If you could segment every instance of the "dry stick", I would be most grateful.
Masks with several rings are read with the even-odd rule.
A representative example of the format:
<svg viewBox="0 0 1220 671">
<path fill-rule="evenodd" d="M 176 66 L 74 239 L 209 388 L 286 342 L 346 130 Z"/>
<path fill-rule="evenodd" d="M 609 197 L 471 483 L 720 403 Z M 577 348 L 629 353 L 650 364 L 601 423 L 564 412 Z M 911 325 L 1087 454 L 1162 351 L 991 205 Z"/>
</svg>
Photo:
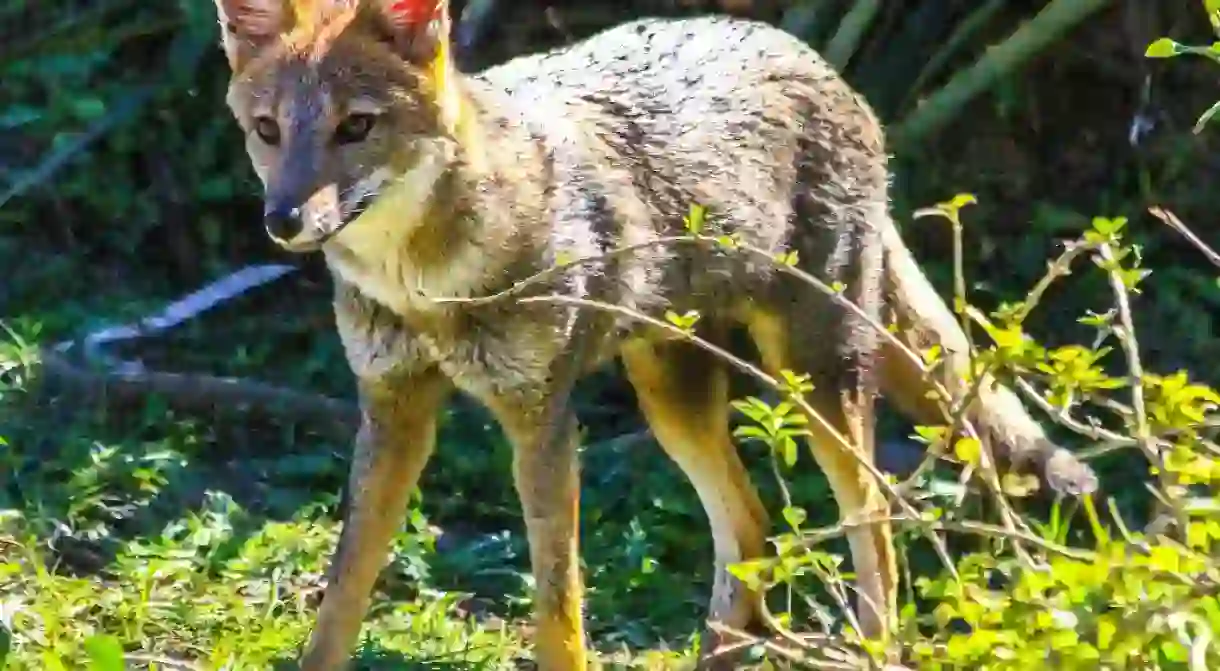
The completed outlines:
<svg viewBox="0 0 1220 671">
<path fill-rule="evenodd" d="M 663 237 L 614 249 L 600 254 L 585 256 L 552 266 L 517 282 L 508 289 L 482 297 L 439 297 L 431 300 L 438 304 L 461 304 L 471 306 L 485 306 L 501 302 L 524 294 L 530 289 L 558 277 L 568 270 L 600 261 L 612 260 L 641 250 L 669 245 L 688 244 L 724 246 L 719 239 L 700 235 L 684 235 Z M 773 255 L 762 249 L 734 242 L 734 248 L 763 258 L 780 270 L 815 288 L 832 299 L 836 304 L 850 311 L 865 322 L 898 350 L 901 354 L 927 374 L 929 369 L 923 359 L 900 339 L 851 301 L 817 278 L 793 266 L 776 263 Z M 949 414 L 948 400 L 952 400 L 952 394 L 937 381 L 929 379 L 930 384 L 937 393 L 943 413 Z M 975 435 L 973 427 L 967 424 L 970 435 Z"/>
<path fill-rule="evenodd" d="M 813 669 L 824 669 L 834 671 L 858 671 L 860 667 L 826 660 L 809 660 L 798 653 L 788 649 L 772 640 L 760 638 L 718 622 L 708 622 L 709 628 L 719 634 L 737 637 L 748 642 L 749 646 L 760 645 L 766 650 L 790 662 L 803 665 Z M 729 652 L 722 649 L 715 652 L 714 655 L 724 655 Z"/>
<path fill-rule="evenodd" d="M 190 411 L 212 411 L 218 406 L 244 408 L 270 415 L 277 414 L 298 421 L 318 421 L 348 437 L 359 424 L 359 409 L 354 403 L 247 379 L 196 374 L 147 371 L 139 361 L 115 361 L 106 356 L 103 350 L 106 345 L 156 335 L 176 327 L 250 291 L 294 272 L 295 267 L 279 264 L 267 264 L 241 268 L 163 307 L 156 312 L 129 323 L 101 328 L 76 341 L 68 341 L 38 350 L 43 369 L 40 382 L 53 390 L 58 386 L 88 398 L 117 403 L 137 403 L 151 394 L 163 396 L 171 406 Z M 73 361 L 69 353 L 75 350 L 82 351 L 82 362 Z"/>
<path fill-rule="evenodd" d="M 124 659 L 130 662 L 148 664 L 155 664 L 164 669 L 178 671 L 198 671 L 203 667 L 191 662 L 153 655 L 137 654 L 125 654 Z"/>
<path fill-rule="evenodd" d="M 165 397 L 172 406 L 189 411 L 204 412 L 215 410 L 218 405 L 247 409 L 269 415 L 282 415 L 297 421 L 316 421 L 319 417 L 339 434 L 349 435 L 358 427 L 360 414 L 355 403 L 245 379 L 194 374 L 106 369 L 95 370 L 72 362 L 66 357 L 52 350 L 41 350 L 43 380 L 52 390 L 61 386 L 87 398 L 120 403 L 135 403 L 151 394 Z"/>
<path fill-rule="evenodd" d="M 1182 235 L 1200 251 L 1214 265 L 1220 268 L 1220 254 L 1206 244 L 1175 215 L 1169 210 L 1156 206 L 1148 208 L 1149 213 Z"/>
<path fill-rule="evenodd" d="M 772 614 L 764 599 L 758 599 L 758 614 L 763 624 L 773 630 L 781 638 L 803 650 L 807 650 L 808 646 L 796 633 L 791 631 Z M 828 591 L 844 613 L 851 613 L 852 609 L 848 603 L 846 596 L 841 590 L 833 589 Z M 849 623 L 859 632 L 858 623 L 853 621 Z"/>
<path fill-rule="evenodd" d="M 835 525 L 807 531 L 801 540 L 801 547 L 808 549 L 825 541 L 840 537 L 852 529 L 863 526 L 884 523 L 907 524 L 945 532 L 958 533 L 994 537 L 1026 542 L 1047 551 L 1081 561 L 1097 561 L 1098 555 L 1093 551 L 1065 546 L 1032 534 L 985 523 L 970 521 L 947 521 L 930 519 L 924 516 L 914 518 L 896 515 L 841 522 Z"/>
</svg>

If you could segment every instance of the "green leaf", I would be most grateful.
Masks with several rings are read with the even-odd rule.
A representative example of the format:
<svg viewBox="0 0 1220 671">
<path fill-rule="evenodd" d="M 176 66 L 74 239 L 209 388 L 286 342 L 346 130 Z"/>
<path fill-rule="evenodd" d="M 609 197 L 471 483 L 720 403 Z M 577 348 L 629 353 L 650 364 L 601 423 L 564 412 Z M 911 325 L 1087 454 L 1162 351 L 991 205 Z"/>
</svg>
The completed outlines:
<svg viewBox="0 0 1220 671">
<path fill-rule="evenodd" d="M 1180 44 L 1169 38 L 1160 38 L 1151 43 L 1146 49 L 1145 53 L 1145 57 L 1150 58 L 1170 58 L 1181 54 L 1185 51 Z"/>
<path fill-rule="evenodd" d="M 1021 498 L 1026 497 L 1038 490 L 1040 486 L 1040 482 L 1036 476 L 1029 474 L 1008 473 L 1003 476 L 1001 483 L 1001 487 L 1004 493 L 1015 498 Z"/>
<path fill-rule="evenodd" d="M 85 641 L 84 647 L 90 661 L 90 671 L 125 671 L 124 654 L 122 645 L 117 638 L 107 635 L 95 635 Z"/>
<path fill-rule="evenodd" d="M 977 464 L 981 457 L 982 449 L 980 441 L 974 438 L 962 438 L 955 443 L 954 448 L 954 452 L 958 459 L 965 463 L 973 465 Z"/>
<path fill-rule="evenodd" d="M 1203 0 L 1202 4 L 1210 22 L 1213 30 L 1218 35 L 1220 35 L 1220 0 Z"/>
<path fill-rule="evenodd" d="M 1197 134 L 1201 133 L 1205 125 L 1218 113 L 1220 113 L 1220 101 L 1218 101 L 1202 114 L 1196 122 L 1193 128 L 1193 132 Z"/>
<path fill-rule="evenodd" d="M 689 209 L 689 213 L 684 218 L 684 223 L 687 231 L 693 235 L 698 235 L 703 229 L 706 218 L 706 209 L 703 205 L 692 204 Z"/>
<path fill-rule="evenodd" d="M 790 468 L 796 465 L 798 457 L 797 443 L 793 440 L 787 439 L 782 442 L 784 464 Z"/>
<path fill-rule="evenodd" d="M 788 506 L 783 509 L 782 513 L 785 520 L 789 525 L 795 529 L 799 529 L 807 518 L 807 513 L 803 508 L 795 506 Z"/>
</svg>

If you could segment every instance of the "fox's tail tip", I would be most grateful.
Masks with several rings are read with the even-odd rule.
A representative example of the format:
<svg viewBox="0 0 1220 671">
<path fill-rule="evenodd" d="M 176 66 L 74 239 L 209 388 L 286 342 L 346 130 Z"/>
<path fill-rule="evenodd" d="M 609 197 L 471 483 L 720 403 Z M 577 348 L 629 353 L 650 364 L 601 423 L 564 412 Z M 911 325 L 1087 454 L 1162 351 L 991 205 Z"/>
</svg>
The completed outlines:
<svg viewBox="0 0 1220 671">
<path fill-rule="evenodd" d="M 1078 497 L 1094 494 L 1099 488 L 1099 478 L 1091 468 L 1066 449 L 1058 446 L 1050 446 L 1050 453 L 1043 463 L 1043 478 L 1048 486 L 1057 493 Z"/>
</svg>

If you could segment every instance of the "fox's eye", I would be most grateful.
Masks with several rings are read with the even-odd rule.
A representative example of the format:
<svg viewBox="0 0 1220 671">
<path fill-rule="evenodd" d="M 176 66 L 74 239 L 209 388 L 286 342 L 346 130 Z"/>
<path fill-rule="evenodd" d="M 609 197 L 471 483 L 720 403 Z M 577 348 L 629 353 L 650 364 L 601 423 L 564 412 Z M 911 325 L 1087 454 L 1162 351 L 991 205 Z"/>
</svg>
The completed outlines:
<svg viewBox="0 0 1220 671">
<path fill-rule="evenodd" d="M 280 130 L 276 121 L 269 117 L 259 117 L 255 119 L 254 131 L 263 142 L 271 146 L 279 145 L 280 140 Z"/>
<path fill-rule="evenodd" d="M 335 130 L 334 139 L 337 144 L 349 144 L 362 141 L 368 136 L 376 121 L 375 114 L 357 113 L 348 116 L 339 123 Z"/>
</svg>

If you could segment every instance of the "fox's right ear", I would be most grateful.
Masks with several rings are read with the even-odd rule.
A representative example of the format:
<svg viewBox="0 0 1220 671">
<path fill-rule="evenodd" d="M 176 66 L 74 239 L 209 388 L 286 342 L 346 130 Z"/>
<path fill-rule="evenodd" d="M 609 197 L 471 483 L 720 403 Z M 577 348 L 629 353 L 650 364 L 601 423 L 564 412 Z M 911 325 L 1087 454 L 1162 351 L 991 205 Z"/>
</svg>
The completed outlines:
<svg viewBox="0 0 1220 671">
<path fill-rule="evenodd" d="M 253 55 L 276 39 L 278 35 L 288 29 L 292 14 L 290 0 L 215 0 L 221 31 L 222 43 L 231 68 L 236 71 L 246 64 Z"/>
</svg>

